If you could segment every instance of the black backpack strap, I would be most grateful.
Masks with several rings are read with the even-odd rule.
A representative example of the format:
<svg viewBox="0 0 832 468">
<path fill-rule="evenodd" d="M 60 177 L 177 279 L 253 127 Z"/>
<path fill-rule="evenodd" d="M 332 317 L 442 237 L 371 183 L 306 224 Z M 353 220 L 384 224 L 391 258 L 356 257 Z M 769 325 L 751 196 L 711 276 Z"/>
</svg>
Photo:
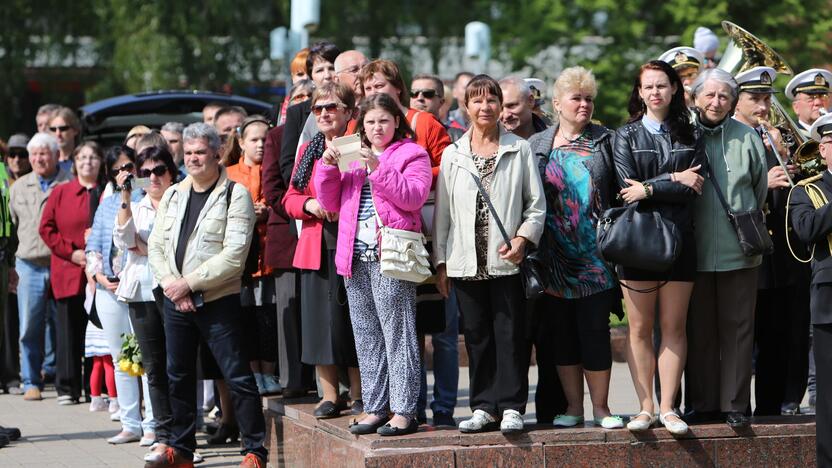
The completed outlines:
<svg viewBox="0 0 832 468">
<path fill-rule="evenodd" d="M 230 206 L 231 199 L 233 194 L 233 190 L 236 183 L 232 180 L 228 179 L 228 181 L 225 195 L 227 208 L 227 210 Z"/>
</svg>

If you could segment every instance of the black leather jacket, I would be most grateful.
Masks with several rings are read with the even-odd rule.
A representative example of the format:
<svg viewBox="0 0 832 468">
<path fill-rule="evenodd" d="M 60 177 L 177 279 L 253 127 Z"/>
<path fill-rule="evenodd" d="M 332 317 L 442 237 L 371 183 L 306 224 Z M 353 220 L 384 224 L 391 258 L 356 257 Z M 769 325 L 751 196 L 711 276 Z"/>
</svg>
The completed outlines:
<svg viewBox="0 0 832 468">
<path fill-rule="evenodd" d="M 650 133 L 639 120 L 622 126 L 615 132 L 613 156 L 619 190 L 630 185 L 624 179 L 628 179 L 649 183 L 652 188 L 652 196 L 640 202 L 640 208 L 655 209 L 665 218 L 671 220 L 684 232 L 693 230 L 692 202 L 698 195 L 694 190 L 682 184 L 671 180 L 670 173 L 681 172 L 691 167 L 701 164 L 700 175 L 704 175 L 706 158 L 704 144 L 697 134 L 694 146 L 685 145 L 671 140 L 669 135 L 655 135 Z"/>
<path fill-rule="evenodd" d="M 589 123 L 588 127 L 593 141 L 594 154 L 592 158 L 586 160 L 585 164 L 589 170 L 593 185 L 600 198 L 600 210 L 608 209 L 615 196 L 616 190 L 612 151 L 612 140 L 613 132 L 605 127 Z M 532 136 L 529 140 L 530 146 L 538 161 L 541 177 L 545 172 L 545 166 L 548 161 L 551 152 L 558 126 L 556 125 Z"/>
</svg>

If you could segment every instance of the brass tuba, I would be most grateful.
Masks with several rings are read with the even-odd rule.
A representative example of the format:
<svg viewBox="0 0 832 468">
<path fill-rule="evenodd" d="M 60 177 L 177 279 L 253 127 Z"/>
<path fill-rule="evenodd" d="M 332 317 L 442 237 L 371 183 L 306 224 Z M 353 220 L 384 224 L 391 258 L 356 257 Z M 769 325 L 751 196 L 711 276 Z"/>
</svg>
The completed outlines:
<svg viewBox="0 0 832 468">
<path fill-rule="evenodd" d="M 723 21 L 722 26 L 726 33 L 731 39 L 717 67 L 734 75 L 757 66 L 767 66 L 773 68 L 778 74 L 789 75 L 794 74 L 791 68 L 780 55 L 755 36 L 732 22 Z M 781 132 L 784 145 L 790 149 L 794 149 L 793 156 L 794 163 L 800 167 L 801 174 L 811 176 L 823 171 L 826 166 L 818 151 L 817 143 L 806 137 L 780 103 L 776 96 L 772 94 L 772 103 L 768 121 Z"/>
</svg>

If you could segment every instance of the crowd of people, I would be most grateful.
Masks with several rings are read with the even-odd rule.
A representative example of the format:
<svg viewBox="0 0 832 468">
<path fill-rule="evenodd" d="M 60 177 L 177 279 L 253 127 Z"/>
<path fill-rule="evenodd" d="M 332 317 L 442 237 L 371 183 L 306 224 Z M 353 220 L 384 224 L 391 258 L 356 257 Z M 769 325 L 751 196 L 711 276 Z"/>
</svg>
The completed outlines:
<svg viewBox="0 0 832 468">
<path fill-rule="evenodd" d="M 715 67 L 716 35 L 697 30 L 695 47 L 678 47 L 641 66 L 634 77 L 627 122 L 615 131 L 592 119 L 599 87 L 590 69 L 570 66 L 551 85 L 553 115 L 544 111 L 541 80 L 459 73 L 448 86 L 435 75 L 415 75 L 408 87 L 397 64 L 323 41 L 299 53 L 291 63 L 292 84 L 274 125 L 268 118 L 214 102 L 203 108 L 203 122 L 132 128 L 121 145 L 105 149 L 83 138 L 79 120 L 69 108 L 47 105 L 39 109 L 35 136 L 13 135 L 3 147 L 4 290 L 3 388 L 27 401 L 41 401 L 44 385 L 54 382 L 59 406 L 90 401 L 90 411 L 108 412 L 123 428 L 107 442 L 148 445 L 147 467 L 189 466 L 198 461 L 195 433 L 206 430 L 211 444 L 241 442 L 244 467 L 265 467 L 267 456 L 261 396 L 279 394 L 287 400 L 318 392 L 317 419 L 353 414 L 349 430 L 355 434 L 406 435 L 428 423 L 423 337 L 433 335 L 432 425 L 457 427 L 463 433 L 523 431 L 531 353 L 536 350 L 538 381 L 535 398 L 537 422 L 563 428 L 584 425 L 584 380 L 589 388 L 594 426 L 644 432 L 658 421 L 674 436 L 687 433 L 689 424 L 722 421 L 735 428 L 748 427 L 751 415 L 796 415 L 807 387 L 817 414 L 818 465 L 832 465 L 829 399 L 832 335 L 825 268 L 832 250 L 827 200 L 832 194 L 832 173 L 807 178 L 792 161 L 794 139 L 769 123 L 776 71 L 762 65 L 735 75 Z M 674 227 L 676 249 L 665 267 L 609 263 L 598 246 L 597 227 L 615 207 L 629 207 Z M 818 142 L 820 156 L 832 166 L 832 117 L 826 118 L 832 73 L 814 68 L 794 77 L 786 89 L 804 137 Z M 611 359 L 609 319 L 625 312 L 629 323 L 627 358 L 641 411 L 626 419 L 609 407 Z M 762 213 L 774 249 L 749 250 L 732 222 L 743 213 Z M 468 356 L 472 417 L 455 422 L 459 370 L 456 338 L 462 332 Z M 523 280 L 524 259 L 534 249 L 546 258 L 543 295 L 530 294 Z M 142 357 L 123 364 L 125 350 L 134 340 Z M 425 234 L 433 273 L 429 281 L 412 280 L 428 267 Z M 811 267 L 792 257 L 791 249 L 815 256 Z M 405 252 L 389 246 L 402 239 L 417 239 Z M 756 407 L 751 409 L 751 378 L 756 371 Z M 221 410 L 216 423 L 205 416 L 215 405 Z M 810 329 L 816 358 L 810 367 Z M 20 437 L 8 427 L 0 436 Z"/>
</svg>

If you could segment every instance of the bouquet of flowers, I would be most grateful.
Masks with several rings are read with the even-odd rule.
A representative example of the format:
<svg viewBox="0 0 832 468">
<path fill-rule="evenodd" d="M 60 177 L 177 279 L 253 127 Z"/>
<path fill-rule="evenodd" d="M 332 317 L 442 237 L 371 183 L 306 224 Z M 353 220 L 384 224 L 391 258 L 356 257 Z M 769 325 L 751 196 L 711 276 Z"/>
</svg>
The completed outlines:
<svg viewBox="0 0 832 468">
<path fill-rule="evenodd" d="M 142 355 L 134 334 L 130 333 L 125 333 L 121 335 L 123 341 L 119 355 L 118 366 L 122 371 L 133 377 L 144 375 L 144 370 L 142 364 Z"/>
</svg>

